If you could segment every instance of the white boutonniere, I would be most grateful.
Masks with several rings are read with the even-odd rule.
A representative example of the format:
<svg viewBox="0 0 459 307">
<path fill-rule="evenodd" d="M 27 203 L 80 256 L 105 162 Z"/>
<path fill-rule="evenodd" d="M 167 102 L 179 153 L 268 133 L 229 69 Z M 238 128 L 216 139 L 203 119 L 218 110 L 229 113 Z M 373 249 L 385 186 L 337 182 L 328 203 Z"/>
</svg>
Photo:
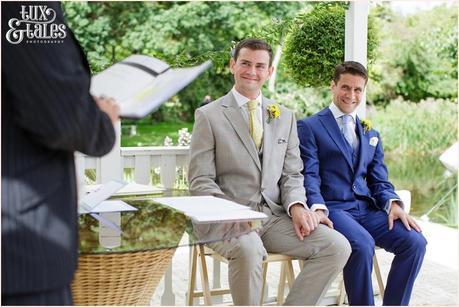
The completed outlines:
<svg viewBox="0 0 459 307">
<path fill-rule="evenodd" d="M 375 146 L 377 145 L 379 140 L 378 139 L 377 137 L 373 137 L 371 138 L 370 139 L 369 143 L 371 146 Z"/>
</svg>

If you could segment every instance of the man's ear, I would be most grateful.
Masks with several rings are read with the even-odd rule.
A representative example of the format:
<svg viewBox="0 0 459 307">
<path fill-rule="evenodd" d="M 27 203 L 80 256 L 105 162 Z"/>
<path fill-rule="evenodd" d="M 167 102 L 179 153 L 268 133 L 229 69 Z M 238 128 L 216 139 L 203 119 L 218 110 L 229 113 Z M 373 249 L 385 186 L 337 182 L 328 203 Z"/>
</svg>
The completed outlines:
<svg viewBox="0 0 459 307">
<path fill-rule="evenodd" d="M 270 68 L 269 66 L 268 73 L 269 71 L 268 78 L 267 77 L 268 81 L 271 77 L 273 73 L 275 68 L 273 67 L 275 66 L 271 66 Z"/>
<path fill-rule="evenodd" d="M 231 57 L 229 65 L 231 73 L 234 74 L 234 65 L 236 64 L 235 60 Z"/>
<path fill-rule="evenodd" d="M 334 81 L 335 80 L 331 80 L 330 85 L 330 89 L 333 90 L 336 86 L 336 85 Z"/>
</svg>

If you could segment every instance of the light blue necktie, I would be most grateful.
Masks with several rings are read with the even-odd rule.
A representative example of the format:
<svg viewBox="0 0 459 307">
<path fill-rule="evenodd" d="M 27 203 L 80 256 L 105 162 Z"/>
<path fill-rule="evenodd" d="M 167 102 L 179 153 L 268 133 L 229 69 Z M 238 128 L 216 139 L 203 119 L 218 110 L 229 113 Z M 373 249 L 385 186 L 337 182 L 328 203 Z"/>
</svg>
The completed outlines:
<svg viewBox="0 0 459 307">
<path fill-rule="evenodd" d="M 342 116 L 342 132 L 344 136 L 347 141 L 351 146 L 353 150 L 355 150 L 357 146 L 355 129 L 353 126 L 353 120 L 351 115 L 347 114 Z"/>
</svg>

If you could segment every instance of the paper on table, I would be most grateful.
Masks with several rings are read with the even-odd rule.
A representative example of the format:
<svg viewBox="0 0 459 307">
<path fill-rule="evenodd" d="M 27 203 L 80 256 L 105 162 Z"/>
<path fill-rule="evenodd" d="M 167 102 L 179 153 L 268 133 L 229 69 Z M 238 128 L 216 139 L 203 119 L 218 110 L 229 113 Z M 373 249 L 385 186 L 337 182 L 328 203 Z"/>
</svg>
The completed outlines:
<svg viewBox="0 0 459 307">
<path fill-rule="evenodd" d="M 94 208 L 93 208 L 91 212 L 94 213 L 116 212 L 129 211 L 134 211 L 138 210 L 138 209 L 120 200 L 105 200 L 107 201 L 103 201 L 100 203 Z"/>
<path fill-rule="evenodd" d="M 192 218 L 197 222 L 237 221 L 252 220 L 267 218 L 267 216 L 263 213 L 251 210 L 248 206 L 241 205 L 228 200 L 211 196 L 190 196 L 188 197 L 173 197 L 155 198 L 154 201 L 171 207 L 184 213 L 188 216 Z"/>
<path fill-rule="evenodd" d="M 126 185 L 114 193 L 112 196 L 120 196 L 139 195 L 160 194 L 165 190 L 163 189 L 155 188 L 151 187 L 153 186 L 140 184 L 133 182 L 131 182 Z M 93 191 L 97 190 L 101 185 L 86 185 L 85 188 L 85 193 L 90 193 Z"/>
<path fill-rule="evenodd" d="M 223 211 L 218 212 L 214 212 L 206 214 L 201 214 L 189 215 L 195 222 L 200 223 L 223 222 L 237 222 L 258 220 L 267 218 L 267 215 L 261 212 L 254 211 L 254 210 L 249 209 L 247 210 Z"/>
<path fill-rule="evenodd" d="M 222 198 L 218 198 L 213 196 L 190 196 L 186 197 L 169 197 L 155 198 L 154 200 L 160 203 L 165 204 L 178 210 L 187 213 L 205 213 L 214 211 L 237 210 L 250 210 L 250 208 Z"/>
<path fill-rule="evenodd" d="M 107 199 L 111 196 L 117 191 L 126 185 L 126 182 L 118 180 L 112 180 L 107 183 L 101 186 L 96 190 L 84 196 L 79 202 L 78 210 L 80 214 L 92 212 L 92 211 L 98 204 Z"/>
</svg>

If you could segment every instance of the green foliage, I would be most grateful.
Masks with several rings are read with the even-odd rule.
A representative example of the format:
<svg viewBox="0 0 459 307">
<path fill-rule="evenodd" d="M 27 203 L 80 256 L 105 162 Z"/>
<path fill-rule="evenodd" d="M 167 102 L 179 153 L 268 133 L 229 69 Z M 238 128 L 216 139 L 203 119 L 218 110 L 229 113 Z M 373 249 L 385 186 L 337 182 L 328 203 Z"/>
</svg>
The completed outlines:
<svg viewBox="0 0 459 307">
<path fill-rule="evenodd" d="M 373 122 L 375 128 L 380 132 L 385 152 L 385 160 L 388 166 L 390 179 L 397 189 L 406 189 L 412 191 L 412 215 L 421 216 L 427 213 L 434 205 L 438 204 L 438 209 L 432 211 L 429 217 L 431 221 L 443 223 L 452 226 L 457 226 L 457 176 L 444 177 L 445 169 L 437 157 L 457 140 L 457 104 L 441 99 L 434 100 L 430 99 L 415 103 L 398 99 L 390 102 L 386 107 L 378 107 L 370 109 L 369 116 Z"/>
<path fill-rule="evenodd" d="M 440 99 L 436 100 L 432 99 L 428 99 L 417 104 L 412 102 L 397 99 L 392 101 L 384 108 L 378 107 L 368 115 L 374 123 L 374 127 L 380 131 L 385 150 L 389 152 L 407 155 L 415 154 L 422 155 L 439 155 L 457 140 L 457 104 Z"/>
<path fill-rule="evenodd" d="M 446 6 L 439 6 L 427 11 L 422 11 L 413 16 L 405 17 L 392 12 L 388 6 L 380 6 L 370 12 L 377 21 L 377 26 L 382 29 L 381 34 L 381 43 L 376 61 L 370 67 L 370 79 L 367 91 L 367 101 L 373 104 L 385 105 L 398 96 L 402 96 L 406 100 L 418 102 L 429 97 L 449 99 L 457 99 L 457 26 L 458 19 L 457 10 Z"/>
<path fill-rule="evenodd" d="M 232 78 L 228 68 L 231 49 L 235 43 L 245 38 L 255 36 L 265 38 L 272 42 L 278 42 L 282 35 L 282 25 L 286 24 L 284 20 L 293 18 L 298 10 L 308 5 L 302 2 L 172 2 L 64 2 L 63 5 L 67 20 L 88 56 L 92 72 L 96 73 L 129 55 L 137 53 L 154 56 L 168 63 L 173 67 L 183 67 L 197 64 L 209 59 L 213 60 L 213 67 L 179 94 L 174 103 L 161 107 L 152 117 L 157 120 L 174 120 L 178 118 L 185 121 L 193 120 L 194 110 L 201 102 L 205 94 L 216 98 L 226 93 L 232 87 Z M 176 108 L 181 108 L 177 115 Z"/>
<path fill-rule="evenodd" d="M 438 201 L 434 205 L 434 211 L 428 216 L 433 219 L 449 226 L 457 228 L 458 224 L 458 203 L 457 199 L 458 191 L 458 182 L 456 176 L 450 176 L 452 177 L 445 178 L 441 181 L 435 195 Z"/>
<path fill-rule="evenodd" d="M 344 2 L 330 2 L 328 3 L 318 3 L 309 11 L 300 13 L 295 20 L 291 30 L 287 36 L 284 49 L 285 63 L 289 73 L 294 81 L 302 86 L 315 87 L 329 86 L 335 66 L 344 61 L 345 17 L 345 11 L 348 5 Z M 377 43 L 377 35 L 373 20 L 370 18 L 368 24 L 368 59 L 370 63 L 373 60 Z"/>
<path fill-rule="evenodd" d="M 330 91 L 327 89 L 303 88 L 291 82 L 283 82 L 278 84 L 277 91 L 270 96 L 277 102 L 295 112 L 296 119 L 300 119 L 312 115 L 316 113 L 331 103 L 331 98 Z"/>
<path fill-rule="evenodd" d="M 148 8 L 154 5 L 141 2 L 79 2 L 64 1 L 62 4 L 67 22 L 77 38 L 86 53 L 93 73 L 97 73 L 134 52 L 128 52 L 121 47 L 125 36 L 136 24 L 144 22 L 148 17 Z"/>
</svg>

